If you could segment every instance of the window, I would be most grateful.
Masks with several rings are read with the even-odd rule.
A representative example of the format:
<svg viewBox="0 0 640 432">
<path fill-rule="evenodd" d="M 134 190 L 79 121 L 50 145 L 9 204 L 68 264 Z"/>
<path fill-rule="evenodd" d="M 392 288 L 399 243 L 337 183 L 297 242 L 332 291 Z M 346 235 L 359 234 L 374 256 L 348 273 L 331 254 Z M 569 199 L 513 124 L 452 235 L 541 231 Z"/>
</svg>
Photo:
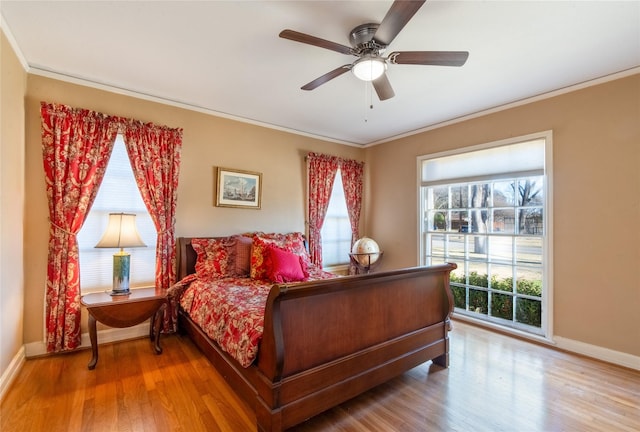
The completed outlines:
<svg viewBox="0 0 640 432">
<path fill-rule="evenodd" d="M 135 287 L 155 285 L 155 260 L 156 232 L 155 227 L 143 201 L 136 183 L 122 136 L 118 135 L 100 188 L 87 218 L 78 235 L 80 270 L 80 284 L 82 293 L 112 289 L 113 254 L 118 251 L 114 249 L 98 249 L 94 247 L 99 241 L 107 226 L 109 213 L 118 212 L 135 213 L 138 231 L 147 247 L 130 249 L 131 261 L 130 286 Z"/>
<path fill-rule="evenodd" d="M 327 212 L 321 231 L 323 263 L 323 267 L 346 265 L 349 263 L 349 254 L 351 250 L 351 240 L 352 234 L 340 171 L 338 170 L 335 178 Z"/>
<path fill-rule="evenodd" d="M 483 149 L 474 149 L 462 153 L 420 158 L 419 165 L 421 172 L 421 263 L 427 265 L 454 261 L 459 267 L 450 275 L 456 313 L 492 322 L 496 324 L 538 335 L 546 335 L 549 303 L 548 294 L 548 223 L 546 215 L 548 210 L 547 176 L 545 154 L 549 154 L 550 137 L 545 136 Z"/>
</svg>

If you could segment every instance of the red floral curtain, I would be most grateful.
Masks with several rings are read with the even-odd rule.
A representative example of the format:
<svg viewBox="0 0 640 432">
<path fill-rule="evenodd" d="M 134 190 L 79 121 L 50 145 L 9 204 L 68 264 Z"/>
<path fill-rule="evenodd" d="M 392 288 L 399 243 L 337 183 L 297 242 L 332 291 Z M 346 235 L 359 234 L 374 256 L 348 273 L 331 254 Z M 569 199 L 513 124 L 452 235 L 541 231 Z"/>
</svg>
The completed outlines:
<svg viewBox="0 0 640 432">
<path fill-rule="evenodd" d="M 82 226 L 96 195 L 108 162 L 118 129 L 118 119 L 91 111 L 42 102 L 41 107 L 41 124 L 43 159 L 48 201 L 50 226 L 46 294 L 46 343 L 48 352 L 57 352 L 75 349 L 80 345 L 80 296 L 77 234 Z"/>
<path fill-rule="evenodd" d="M 337 157 L 314 153 L 309 153 L 307 156 L 309 191 L 309 211 L 309 237 L 308 241 L 311 261 L 318 266 L 322 266 L 322 257 L 321 230 L 326 214 L 336 173 L 339 166 L 339 161 Z"/>
<path fill-rule="evenodd" d="M 351 247 L 359 237 L 359 225 L 362 201 L 363 181 L 364 164 L 355 160 L 345 159 L 340 159 L 340 167 L 341 175 L 347 208 L 351 227 L 352 234 Z M 354 265 L 350 263 L 350 274 L 355 274 L 356 270 Z"/>
<path fill-rule="evenodd" d="M 124 140 L 132 166 L 135 178 L 145 204 L 151 216 L 157 231 L 156 258 L 156 286 L 167 289 L 175 282 L 175 215 L 180 162 L 180 154 L 182 143 L 182 129 L 175 129 L 132 120 L 124 121 Z M 164 331 L 175 331 L 177 325 L 172 319 L 172 314 L 168 311 L 164 317 Z"/>
</svg>

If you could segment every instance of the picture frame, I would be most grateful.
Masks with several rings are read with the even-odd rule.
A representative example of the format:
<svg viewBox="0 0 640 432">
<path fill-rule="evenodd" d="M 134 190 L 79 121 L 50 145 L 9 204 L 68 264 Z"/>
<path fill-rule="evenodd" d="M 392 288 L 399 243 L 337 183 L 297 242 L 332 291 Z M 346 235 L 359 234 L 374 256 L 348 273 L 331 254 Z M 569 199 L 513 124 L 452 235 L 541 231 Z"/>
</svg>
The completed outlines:
<svg viewBox="0 0 640 432">
<path fill-rule="evenodd" d="M 261 209 L 262 180 L 262 174 L 258 172 L 218 167 L 217 169 L 215 193 L 215 205 L 219 207 L 245 208 L 252 209 Z"/>
</svg>

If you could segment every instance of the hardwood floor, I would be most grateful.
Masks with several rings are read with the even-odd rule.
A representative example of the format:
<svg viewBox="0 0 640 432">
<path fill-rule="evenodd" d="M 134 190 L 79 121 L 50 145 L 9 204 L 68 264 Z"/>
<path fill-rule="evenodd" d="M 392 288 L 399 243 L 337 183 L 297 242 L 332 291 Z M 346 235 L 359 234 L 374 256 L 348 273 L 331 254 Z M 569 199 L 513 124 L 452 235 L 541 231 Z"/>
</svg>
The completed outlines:
<svg viewBox="0 0 640 432">
<path fill-rule="evenodd" d="M 451 335 L 451 365 L 448 370 L 426 363 L 393 380 L 312 419 L 293 429 L 303 432 L 328 431 L 488 431 L 640 431 L 640 373 L 540 346 L 455 321 Z M 95 370 L 89 371 L 86 367 L 91 355 L 88 350 L 57 356 L 28 360 L 2 402 L 0 413 L 0 431 L 25 431 L 250 431 L 255 430 L 255 417 L 187 337 L 172 335 L 161 338 L 164 354 L 156 356 L 148 339 L 142 339 L 101 346 L 99 361 Z"/>
</svg>

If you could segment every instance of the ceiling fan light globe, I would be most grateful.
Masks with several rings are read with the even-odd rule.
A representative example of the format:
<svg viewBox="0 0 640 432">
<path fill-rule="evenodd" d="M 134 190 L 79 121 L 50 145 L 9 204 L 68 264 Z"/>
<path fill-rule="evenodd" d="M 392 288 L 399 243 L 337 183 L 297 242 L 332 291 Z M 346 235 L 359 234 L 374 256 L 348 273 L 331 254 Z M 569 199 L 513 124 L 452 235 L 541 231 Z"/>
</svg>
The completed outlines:
<svg viewBox="0 0 640 432">
<path fill-rule="evenodd" d="M 365 81 L 373 81 L 383 75 L 386 70 L 387 66 L 384 60 L 380 58 L 364 57 L 354 62 L 352 69 L 353 74 L 359 79 Z"/>
</svg>

